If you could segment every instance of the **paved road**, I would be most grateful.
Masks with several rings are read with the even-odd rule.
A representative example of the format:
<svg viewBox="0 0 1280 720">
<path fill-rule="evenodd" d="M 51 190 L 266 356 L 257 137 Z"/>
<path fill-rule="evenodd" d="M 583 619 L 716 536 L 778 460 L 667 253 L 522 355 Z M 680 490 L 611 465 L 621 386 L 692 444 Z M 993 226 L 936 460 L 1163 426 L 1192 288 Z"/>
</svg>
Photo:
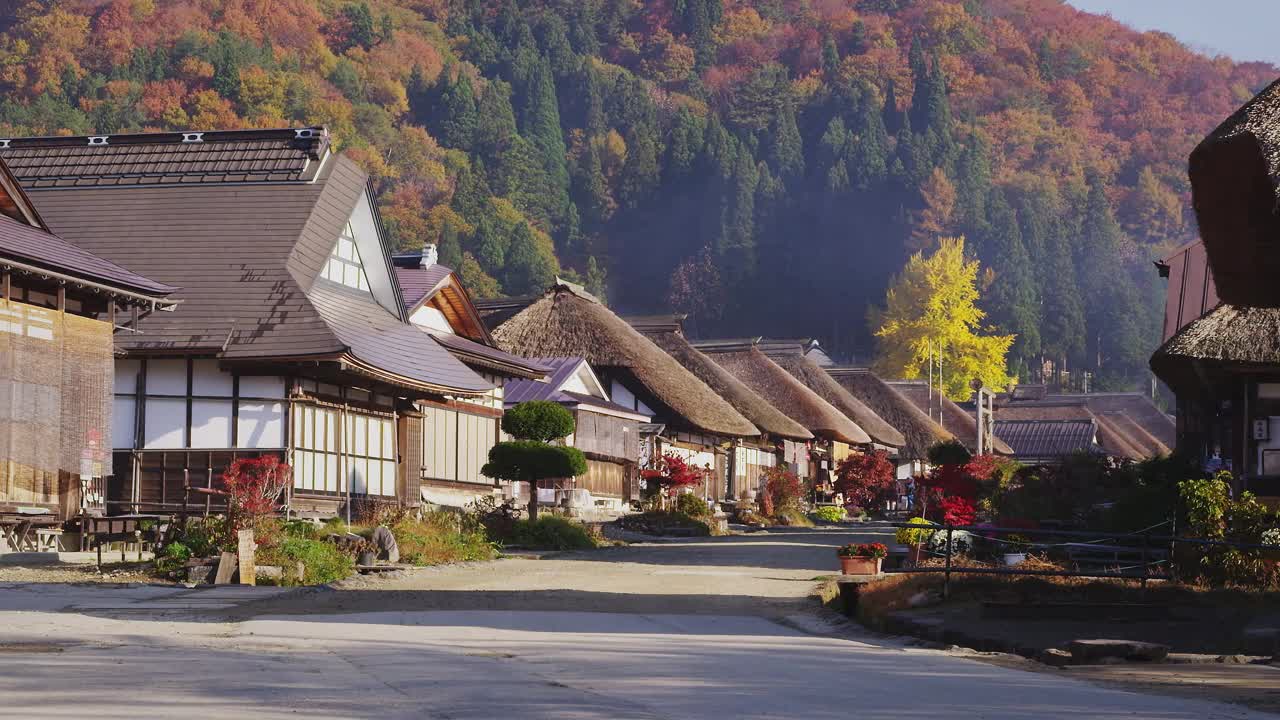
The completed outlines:
<svg viewBox="0 0 1280 720">
<path fill-rule="evenodd" d="M 431 570 L 376 584 L 359 582 L 337 591 L 275 594 L 272 590 L 0 586 L 0 717 L 193 717 L 568 718 L 1059 718 L 1272 718 L 1224 705 L 1120 692 L 1045 673 L 1022 672 L 835 629 L 813 614 L 805 598 L 815 578 L 834 566 L 832 547 L 852 538 L 838 533 L 800 532 L 627 548 L 597 553 Z"/>
</svg>

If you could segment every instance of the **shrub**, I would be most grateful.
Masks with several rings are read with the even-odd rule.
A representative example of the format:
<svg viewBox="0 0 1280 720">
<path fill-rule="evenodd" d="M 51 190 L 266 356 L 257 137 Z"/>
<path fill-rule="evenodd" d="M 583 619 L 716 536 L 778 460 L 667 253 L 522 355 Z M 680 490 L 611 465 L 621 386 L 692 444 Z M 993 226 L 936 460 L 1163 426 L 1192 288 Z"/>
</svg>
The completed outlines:
<svg viewBox="0 0 1280 720">
<path fill-rule="evenodd" d="M 618 525 L 625 529 L 637 532 L 656 535 L 665 535 L 674 530 L 678 530 L 682 535 L 709 536 L 713 534 L 711 526 L 707 523 L 679 512 L 656 510 L 643 513 L 624 516 L 617 521 Z"/>
<path fill-rule="evenodd" d="M 836 491 L 844 495 L 846 502 L 863 509 L 874 509 L 879 502 L 892 493 L 895 476 L 895 467 L 884 450 L 851 455 L 837 465 L 835 487 Z"/>
<path fill-rule="evenodd" d="M 708 517 L 712 514 L 710 506 L 701 498 L 691 493 L 681 493 L 676 497 L 675 507 L 676 511 L 695 518 L 701 518 Z"/>
<path fill-rule="evenodd" d="M 546 443 L 565 437 L 573 433 L 575 429 L 574 417 L 570 411 L 558 403 L 550 401 L 530 401 L 518 404 L 506 411 L 501 424 L 504 431 L 515 439 Z"/>
<path fill-rule="evenodd" d="M 804 493 L 803 485 L 797 475 L 783 467 L 767 468 L 764 473 L 765 485 L 761 501 L 763 511 L 766 516 L 774 517 L 791 512 L 800 512 Z"/>
<path fill-rule="evenodd" d="M 895 540 L 897 544 L 910 546 L 924 544 L 933 536 L 937 525 L 921 517 L 916 517 L 909 520 L 907 524 L 914 527 L 903 527 L 898 529 L 895 534 Z"/>
<path fill-rule="evenodd" d="M 772 519 L 774 523 L 781 526 L 796 527 L 813 527 L 814 523 L 807 515 L 798 509 L 791 508 L 775 514 Z"/>
<path fill-rule="evenodd" d="M 495 553 L 493 544 L 489 539 L 483 527 L 465 517 L 447 511 L 425 512 L 419 519 L 405 513 L 389 527 L 395 537 L 400 551 L 402 562 L 415 565 L 434 565 L 447 563 L 486 560 L 492 559 Z"/>
<path fill-rule="evenodd" d="M 668 452 L 661 457 L 656 467 L 643 471 L 642 475 L 652 485 L 656 485 L 669 496 L 675 495 L 680 489 L 702 483 L 709 474 L 709 469 L 695 467 L 679 454 Z"/>
<path fill-rule="evenodd" d="M 973 456 L 960 441 L 952 439 L 934 444 L 927 450 L 927 456 L 930 464 L 935 466 L 950 465 L 967 465 Z"/>
<path fill-rule="evenodd" d="M 561 517 L 552 515 L 544 515 L 535 520 L 520 520 L 516 522 L 513 540 L 515 544 L 530 548 L 553 550 L 583 550 L 597 548 L 597 541 L 584 526 Z"/>
<path fill-rule="evenodd" d="M 1229 484 L 1230 473 L 1220 473 L 1215 478 L 1185 480 L 1179 483 L 1179 492 L 1185 511 L 1189 527 L 1195 536 L 1205 538 L 1222 538 L 1225 532 L 1226 520 L 1231 504 Z"/>
<path fill-rule="evenodd" d="M 216 516 L 205 518 L 188 518 L 180 527 L 175 540 L 188 548 L 192 557 L 207 557 L 226 549 L 231 549 L 231 543 L 228 531 L 228 525 L 224 519 Z"/>
<path fill-rule="evenodd" d="M 256 458 L 236 459 L 223 475 L 228 498 L 228 515 L 232 533 L 242 528 L 255 528 L 261 519 L 272 516 L 276 511 L 279 498 L 292 481 L 292 469 L 272 454 Z"/>
<path fill-rule="evenodd" d="M 299 584 L 314 585 L 330 583 L 348 577 L 354 570 L 354 559 L 332 542 L 296 537 L 288 537 L 277 546 L 260 549 L 257 559 L 258 565 L 278 565 L 284 568 L 286 584 Z M 295 569 L 299 561 L 304 564 L 304 576 L 298 579 Z"/>
<path fill-rule="evenodd" d="M 155 561 L 156 569 L 162 572 L 168 572 L 181 569 L 192 556 L 191 549 L 181 542 L 174 541 L 165 545 L 161 554 Z"/>
<path fill-rule="evenodd" d="M 844 520 L 848 514 L 844 507 L 834 506 L 820 506 L 814 510 L 813 515 L 817 519 L 823 522 L 830 523 L 838 523 Z"/>
</svg>

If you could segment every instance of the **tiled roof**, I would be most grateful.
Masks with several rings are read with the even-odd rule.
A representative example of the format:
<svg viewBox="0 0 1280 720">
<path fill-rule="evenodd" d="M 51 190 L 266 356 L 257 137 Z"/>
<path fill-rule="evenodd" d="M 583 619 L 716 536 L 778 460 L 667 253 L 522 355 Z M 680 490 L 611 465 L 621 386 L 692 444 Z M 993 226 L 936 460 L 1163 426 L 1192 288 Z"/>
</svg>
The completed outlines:
<svg viewBox="0 0 1280 720">
<path fill-rule="evenodd" d="M 995 420 L 995 434 L 1012 447 L 1019 460 L 1050 460 L 1064 457 L 1080 452 L 1097 452 L 1098 448 L 1094 441 L 1096 428 L 1092 420 L 1064 420 L 1060 421 L 1022 420 Z"/>
<path fill-rule="evenodd" d="M 450 268 L 437 264 L 425 268 L 415 267 L 411 268 L 396 266 L 395 271 L 402 293 L 406 307 L 412 309 L 431 297 L 454 271 Z"/>
<path fill-rule="evenodd" d="M 445 392 L 452 390 L 483 392 L 491 389 L 492 385 L 466 367 L 419 327 L 403 322 L 383 309 L 368 295 L 328 281 L 319 281 L 311 289 L 308 296 L 321 317 L 354 357 L 373 367 L 430 390 Z"/>
<path fill-rule="evenodd" d="M 177 288 L 141 276 L 80 248 L 54 235 L 0 214 L 0 264 L 7 258 L 98 283 L 156 297 L 161 297 L 174 293 Z"/>
<path fill-rule="evenodd" d="M 538 361 L 523 358 L 451 333 L 435 332 L 422 329 L 465 364 L 475 364 L 504 372 L 518 371 L 520 375 L 532 378 L 541 378 L 551 372 L 551 368 Z"/>
<path fill-rule="evenodd" d="M 0 138 L 0 155 L 28 189 L 97 186 L 309 181 L 314 178 L 329 147 L 328 133 L 322 128 L 249 131 L 213 131 L 201 133 L 156 133 L 112 135 L 99 142 L 88 137 Z M 199 141 L 184 141 L 184 136 L 199 137 Z"/>
</svg>

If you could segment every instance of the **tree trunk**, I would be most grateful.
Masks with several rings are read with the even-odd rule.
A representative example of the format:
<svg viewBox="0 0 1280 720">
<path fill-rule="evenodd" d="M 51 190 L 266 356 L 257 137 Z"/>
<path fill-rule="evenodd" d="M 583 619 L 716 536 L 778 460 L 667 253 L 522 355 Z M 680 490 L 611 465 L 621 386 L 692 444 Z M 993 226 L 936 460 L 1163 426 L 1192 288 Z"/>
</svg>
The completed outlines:
<svg viewBox="0 0 1280 720">
<path fill-rule="evenodd" d="M 530 498 L 528 510 L 530 522 L 533 522 L 537 520 L 538 504 L 538 487 L 536 481 L 530 481 Z"/>
</svg>

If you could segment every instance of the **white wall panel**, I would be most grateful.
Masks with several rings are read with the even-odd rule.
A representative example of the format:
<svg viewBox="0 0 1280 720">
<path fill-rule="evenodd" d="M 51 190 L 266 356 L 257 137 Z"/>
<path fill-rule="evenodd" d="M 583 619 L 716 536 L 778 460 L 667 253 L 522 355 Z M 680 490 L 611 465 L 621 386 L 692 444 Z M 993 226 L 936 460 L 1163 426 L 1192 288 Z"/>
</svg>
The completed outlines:
<svg viewBox="0 0 1280 720">
<path fill-rule="evenodd" d="M 233 378 L 231 374 L 220 370 L 216 360 L 198 359 L 193 361 L 192 382 L 194 396 L 232 397 L 233 393 Z"/>
<path fill-rule="evenodd" d="M 243 398 L 286 398 L 286 381 L 283 377 L 261 376 L 242 376 L 240 378 L 239 395 Z"/>
<path fill-rule="evenodd" d="M 112 440 L 114 449 L 134 449 L 136 398 L 124 396 L 115 396 L 113 400 Z"/>
<path fill-rule="evenodd" d="M 147 395 L 174 395 L 185 396 L 187 392 L 186 360 L 156 359 L 151 359 L 147 361 L 146 391 Z"/>
<path fill-rule="evenodd" d="M 192 419 L 190 448 L 227 448 L 232 446 L 231 428 L 232 424 L 232 402 L 228 400 L 193 400 L 192 405 Z"/>
<path fill-rule="evenodd" d="M 137 389 L 137 376 L 141 364 L 140 360 L 132 359 L 116 359 L 114 365 L 114 387 L 113 392 L 117 394 L 135 394 Z"/>
<path fill-rule="evenodd" d="M 284 447 L 284 425 L 285 403 L 262 403 L 241 401 L 237 421 L 237 447 L 247 449 L 261 449 Z"/>
<path fill-rule="evenodd" d="M 184 430 L 186 422 L 186 400 L 147 397 L 145 407 L 144 438 L 144 449 L 175 449 L 184 447 L 185 435 Z"/>
</svg>

